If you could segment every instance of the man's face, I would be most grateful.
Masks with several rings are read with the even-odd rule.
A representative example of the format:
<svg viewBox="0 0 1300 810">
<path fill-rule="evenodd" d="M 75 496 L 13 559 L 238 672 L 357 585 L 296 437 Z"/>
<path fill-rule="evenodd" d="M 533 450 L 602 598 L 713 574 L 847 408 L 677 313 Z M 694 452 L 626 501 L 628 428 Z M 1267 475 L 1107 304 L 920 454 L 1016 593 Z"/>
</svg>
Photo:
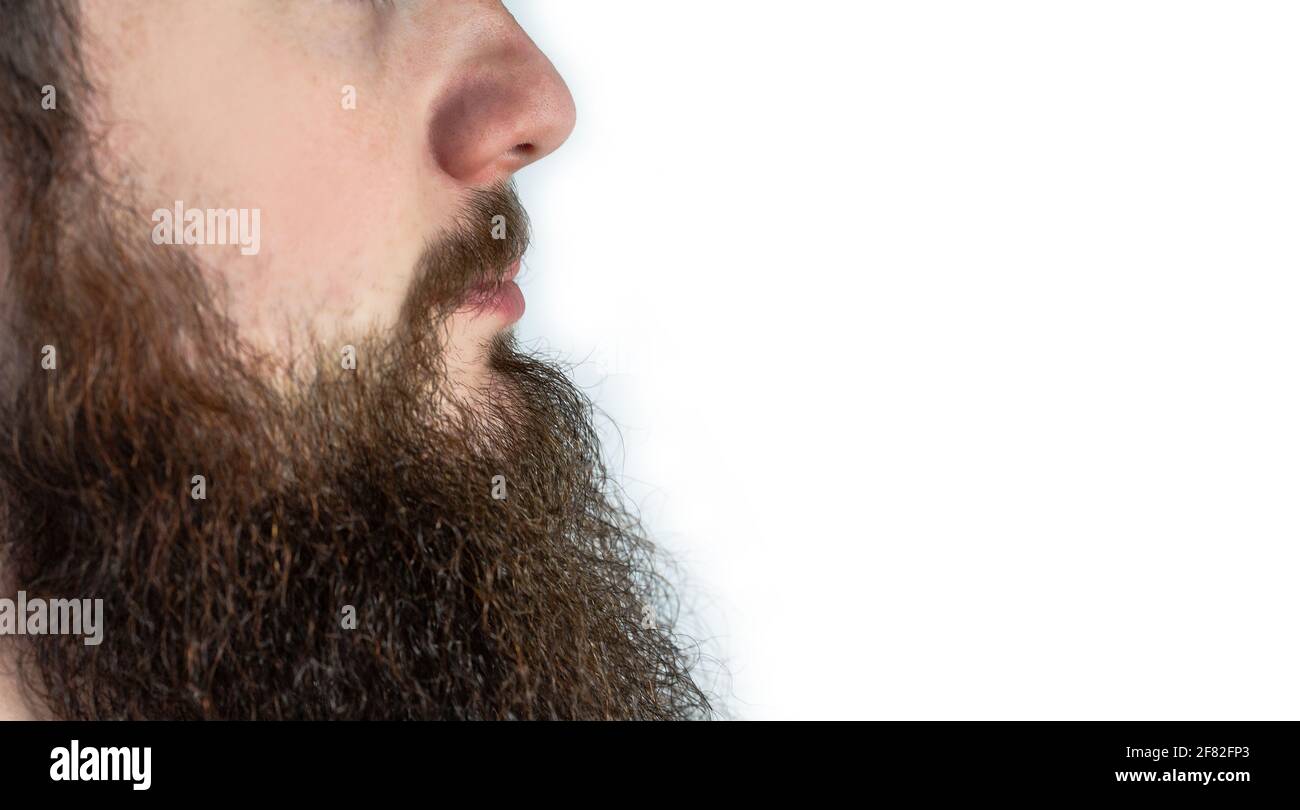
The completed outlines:
<svg viewBox="0 0 1300 810">
<path fill-rule="evenodd" d="M 512 173 L 558 148 L 574 126 L 574 102 L 556 71 L 498 1 L 372 2 L 366 0 L 86 0 L 83 13 L 83 53 L 96 88 L 101 157 L 111 178 L 129 183 L 132 196 L 142 208 L 141 229 L 153 228 L 149 213 L 158 209 L 260 209 L 260 247 L 254 256 L 232 244 L 199 246 L 196 252 L 244 339 L 284 356 L 311 336 L 336 354 L 364 329 L 393 327 L 425 246 L 458 225 L 489 232 L 494 221 L 461 222 L 468 193 L 507 181 Z M 445 341 L 450 382 L 471 387 L 483 383 L 489 340 L 519 318 L 522 302 L 516 286 L 506 284 L 494 307 L 467 307 L 447 319 Z M 500 213 L 495 226 L 508 232 L 526 227 Z"/>
<path fill-rule="evenodd" d="M 496 2 L 366 2 L 355 0 L 89 0 L 61 18 L 47 0 L 20 1 L 0 40 L 0 203 L 4 203 L 0 317 L 0 587 L 36 599 L 102 599 L 102 644 L 87 647 L 77 635 L 0 636 L 0 658 L 13 657 L 35 714 L 96 718 L 658 718 L 708 715 L 708 699 L 693 681 L 691 645 L 673 631 L 674 598 L 654 550 L 605 472 L 588 401 L 556 367 L 519 351 L 508 331 L 523 307 L 508 279 L 527 244 L 527 219 L 508 182 L 511 172 L 555 149 L 572 128 L 573 105 L 558 75 Z M 249 210 L 218 240 L 204 211 Z M 56 75 L 58 106 L 41 107 L 42 87 Z"/>
</svg>

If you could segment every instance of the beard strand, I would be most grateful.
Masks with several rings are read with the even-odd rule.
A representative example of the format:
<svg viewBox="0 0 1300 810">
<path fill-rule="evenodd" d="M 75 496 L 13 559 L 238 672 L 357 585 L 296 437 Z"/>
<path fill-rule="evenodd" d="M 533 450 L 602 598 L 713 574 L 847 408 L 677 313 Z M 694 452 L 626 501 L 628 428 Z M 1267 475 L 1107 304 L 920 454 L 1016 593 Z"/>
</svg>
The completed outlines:
<svg viewBox="0 0 1300 810">
<path fill-rule="evenodd" d="M 41 207 L 24 234 L 13 233 L 6 328 L 15 348 L 0 368 L 12 383 L 0 407 L 0 558 L 28 597 L 104 599 L 103 643 L 87 647 L 80 636 L 26 636 L 19 647 L 19 670 L 35 703 L 55 718 L 243 719 L 450 718 L 667 719 L 710 716 L 712 707 L 692 674 L 701 659 L 693 642 L 675 631 L 676 601 L 661 559 L 605 473 L 589 400 L 554 366 L 521 353 L 508 334 L 492 342 L 492 384 L 472 402 L 448 394 L 439 327 L 470 290 L 522 252 L 526 233 L 501 242 L 478 236 L 481 211 L 523 212 L 510 188 L 476 194 L 459 227 L 430 246 L 413 281 L 398 329 L 352 341 L 364 362 L 342 371 L 334 352 L 313 346 L 311 362 L 287 370 L 242 343 L 187 255 L 127 243 L 119 210 L 89 194 Z M 40 368 L 40 346 L 57 347 L 57 371 Z M 204 476 L 204 499 L 193 498 L 194 476 Z M 74 204 L 79 228 L 67 227 Z"/>
</svg>

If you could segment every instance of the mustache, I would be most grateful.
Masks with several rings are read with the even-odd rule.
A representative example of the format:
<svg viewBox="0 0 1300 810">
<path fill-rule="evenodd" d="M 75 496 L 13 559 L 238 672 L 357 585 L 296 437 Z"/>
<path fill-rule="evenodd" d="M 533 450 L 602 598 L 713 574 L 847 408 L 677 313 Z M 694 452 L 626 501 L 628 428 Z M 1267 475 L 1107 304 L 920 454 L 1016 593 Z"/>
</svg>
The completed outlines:
<svg viewBox="0 0 1300 810">
<path fill-rule="evenodd" d="M 403 303 L 400 321 L 406 331 L 419 334 L 433 322 L 445 317 L 465 305 L 477 291 L 502 284 L 510 266 L 524 255 L 530 243 L 531 227 L 528 216 L 511 181 L 472 191 L 451 226 L 446 227 L 437 238 L 428 242 L 417 263 Z"/>
</svg>

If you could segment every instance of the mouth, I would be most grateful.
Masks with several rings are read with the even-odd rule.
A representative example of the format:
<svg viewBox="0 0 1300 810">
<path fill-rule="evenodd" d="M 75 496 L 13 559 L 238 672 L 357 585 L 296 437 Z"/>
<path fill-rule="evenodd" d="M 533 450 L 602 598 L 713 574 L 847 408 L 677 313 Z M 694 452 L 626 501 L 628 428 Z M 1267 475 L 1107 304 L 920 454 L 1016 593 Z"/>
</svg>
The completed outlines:
<svg viewBox="0 0 1300 810">
<path fill-rule="evenodd" d="M 520 271 L 521 259 L 516 258 L 506 269 L 499 283 L 482 284 L 471 292 L 462 311 L 471 313 L 475 317 L 490 317 L 501 321 L 503 325 L 513 324 L 521 318 L 525 310 L 525 301 L 521 289 L 514 280 Z"/>
</svg>

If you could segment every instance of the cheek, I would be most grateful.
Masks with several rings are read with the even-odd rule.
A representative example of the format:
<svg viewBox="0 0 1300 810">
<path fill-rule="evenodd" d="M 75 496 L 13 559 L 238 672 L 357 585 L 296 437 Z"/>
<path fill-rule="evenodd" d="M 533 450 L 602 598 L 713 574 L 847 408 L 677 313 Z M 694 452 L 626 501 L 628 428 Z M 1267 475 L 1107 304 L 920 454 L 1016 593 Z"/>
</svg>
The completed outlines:
<svg viewBox="0 0 1300 810">
<path fill-rule="evenodd" d="M 110 106 L 114 121 L 104 142 L 113 171 L 129 174 L 140 194 L 143 228 L 152 228 L 149 212 L 182 201 L 187 208 L 239 208 L 260 210 L 259 254 L 245 257 L 229 246 L 201 246 L 196 253 L 215 285 L 224 291 L 227 311 L 248 338 L 262 344 L 283 342 L 287 332 L 308 329 L 319 338 L 374 325 L 386 326 L 395 319 L 419 249 L 433 222 L 420 222 L 417 156 L 408 144 L 394 145 L 387 99 L 367 95 L 355 111 L 341 104 L 342 76 L 366 88 L 379 84 L 356 72 L 266 40 L 232 54 L 230 44 L 239 38 L 193 34 L 212 31 L 225 18 L 201 3 L 196 10 L 215 18 L 177 27 L 178 40 L 146 49 L 116 70 Z M 169 58 L 178 50 L 186 54 L 185 61 Z"/>
<path fill-rule="evenodd" d="M 196 181 L 196 199 L 213 200 L 195 205 L 237 205 L 261 210 L 260 250 L 257 256 L 242 257 L 220 248 L 206 248 L 202 258 L 230 291 L 230 313 L 242 327 L 268 335 L 276 328 L 296 330 L 308 328 L 320 338 L 373 326 L 389 326 L 395 319 L 416 258 L 411 247 L 421 245 L 421 237 L 403 217 L 407 195 L 399 180 L 377 170 L 394 165 L 358 149 L 358 139 L 337 132 L 307 139 L 278 136 L 269 128 L 242 144 L 237 138 L 226 144 L 230 150 Z M 214 192 L 218 177 L 229 191 Z"/>
</svg>

